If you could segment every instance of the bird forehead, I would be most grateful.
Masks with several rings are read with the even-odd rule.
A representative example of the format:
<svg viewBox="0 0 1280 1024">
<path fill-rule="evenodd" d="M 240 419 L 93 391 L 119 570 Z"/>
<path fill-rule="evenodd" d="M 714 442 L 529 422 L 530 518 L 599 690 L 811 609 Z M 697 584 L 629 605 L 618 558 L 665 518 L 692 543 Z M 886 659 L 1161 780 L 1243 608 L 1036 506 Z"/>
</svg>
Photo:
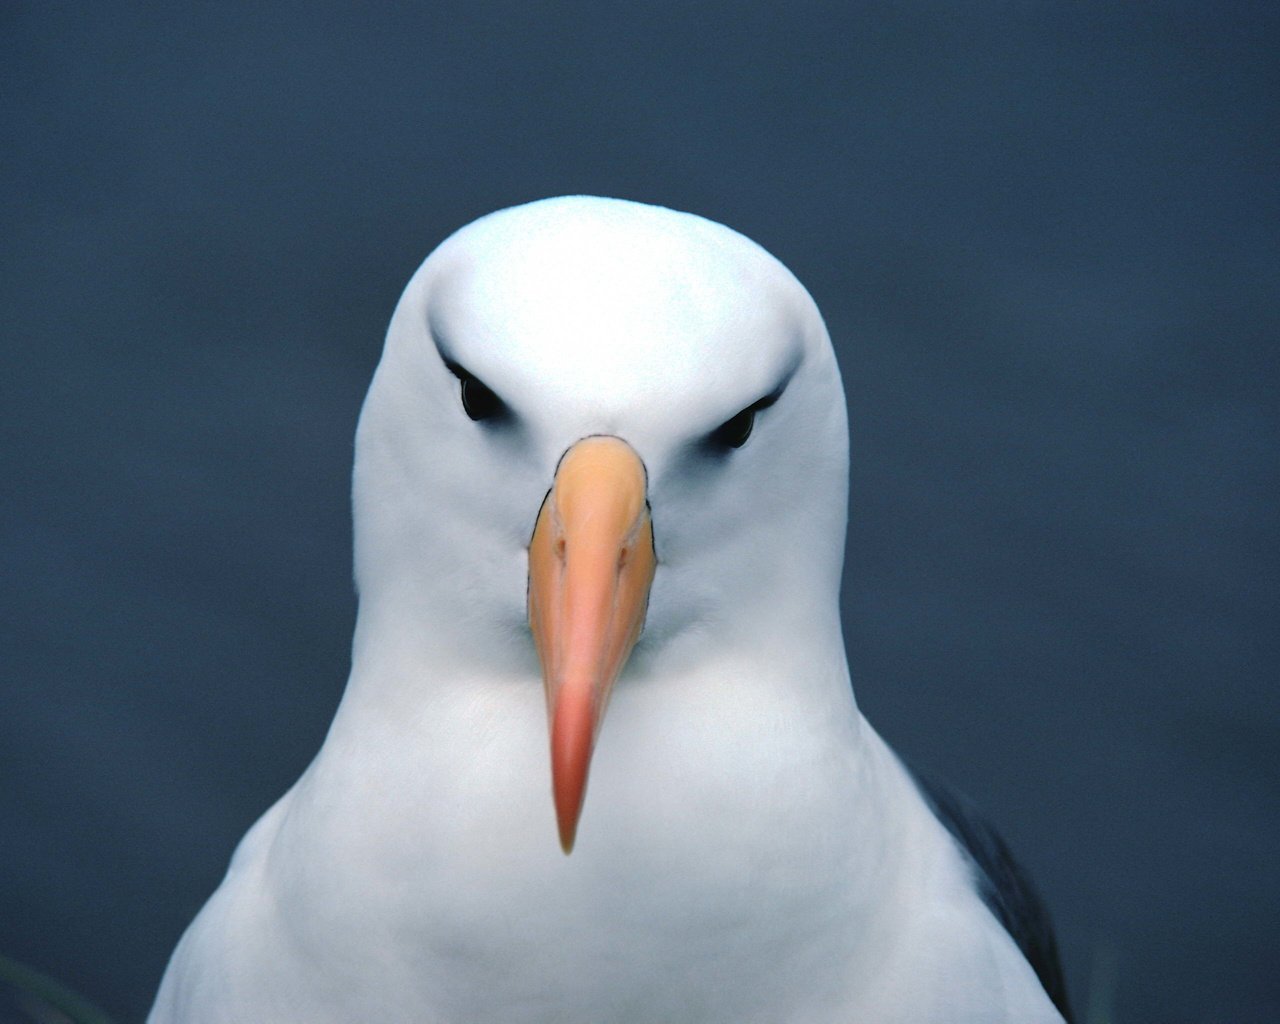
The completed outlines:
<svg viewBox="0 0 1280 1024">
<path fill-rule="evenodd" d="M 717 391 L 770 387 L 769 378 L 794 359 L 799 333 L 791 278 L 774 259 L 739 235 L 696 218 L 659 211 L 660 216 L 521 221 L 505 230 L 477 231 L 474 238 L 461 237 L 442 257 L 431 288 L 430 323 L 439 338 L 469 369 L 495 378 L 489 383 L 535 384 L 566 393 L 590 392 L 623 400 L 700 391 L 714 384 Z"/>
</svg>

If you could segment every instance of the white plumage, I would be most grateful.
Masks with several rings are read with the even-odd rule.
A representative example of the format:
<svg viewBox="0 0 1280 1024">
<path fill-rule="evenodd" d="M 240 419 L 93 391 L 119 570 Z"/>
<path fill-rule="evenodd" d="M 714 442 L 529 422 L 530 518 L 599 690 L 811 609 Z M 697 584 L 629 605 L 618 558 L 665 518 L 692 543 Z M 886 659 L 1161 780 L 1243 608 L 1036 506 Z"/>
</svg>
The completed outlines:
<svg viewBox="0 0 1280 1024">
<path fill-rule="evenodd" d="M 248 832 L 223 882 L 173 953 L 150 1022 L 420 1022 L 424 1024 L 779 1024 L 1060 1021 L 1032 969 L 975 892 L 971 866 L 854 704 L 841 638 L 838 595 L 846 514 L 847 446 L 843 392 L 829 339 L 812 299 L 780 263 L 736 232 L 690 215 L 613 200 L 566 197 L 499 212 L 458 231 L 423 264 L 401 298 L 358 426 L 354 480 L 355 554 L 360 601 L 350 682 L 323 748 L 297 784 Z M 657 564 L 642 635 L 611 693 L 572 855 L 557 843 L 542 670 L 528 627 L 529 540 L 564 453 L 592 434 L 622 438 L 644 465 Z M 716 428 L 769 397 L 741 448 L 725 444 Z M 494 396 L 500 413 L 472 421 L 461 401 L 465 385 L 472 405 Z"/>
</svg>

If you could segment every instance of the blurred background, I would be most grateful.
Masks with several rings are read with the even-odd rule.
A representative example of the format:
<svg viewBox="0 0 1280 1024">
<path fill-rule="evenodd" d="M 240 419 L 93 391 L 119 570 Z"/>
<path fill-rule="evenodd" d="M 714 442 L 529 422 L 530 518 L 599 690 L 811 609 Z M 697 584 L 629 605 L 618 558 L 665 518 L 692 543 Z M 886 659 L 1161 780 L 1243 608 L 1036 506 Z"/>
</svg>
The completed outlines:
<svg viewBox="0 0 1280 1024">
<path fill-rule="evenodd" d="M 537 3 L 481 1 L 388 7 L 270 4 L 0 5 L 0 317 L 4 326 L 0 389 L 0 952 L 67 982 L 124 1021 L 142 1019 L 177 937 L 219 880 L 238 836 L 292 783 L 318 748 L 345 681 L 354 606 L 350 569 L 349 478 L 354 422 L 395 300 L 416 265 L 448 232 L 493 209 L 553 194 L 595 192 L 692 210 L 745 232 L 786 262 L 817 298 L 838 348 L 852 413 L 852 511 L 845 588 L 847 638 L 858 700 L 872 721 L 907 757 L 953 781 L 997 821 L 1052 907 L 1075 1002 L 1095 1022 L 1274 1024 L 1280 1017 L 1280 697 L 1274 612 L 1276 581 L 1279 8 L 1270 3 Z"/>
</svg>

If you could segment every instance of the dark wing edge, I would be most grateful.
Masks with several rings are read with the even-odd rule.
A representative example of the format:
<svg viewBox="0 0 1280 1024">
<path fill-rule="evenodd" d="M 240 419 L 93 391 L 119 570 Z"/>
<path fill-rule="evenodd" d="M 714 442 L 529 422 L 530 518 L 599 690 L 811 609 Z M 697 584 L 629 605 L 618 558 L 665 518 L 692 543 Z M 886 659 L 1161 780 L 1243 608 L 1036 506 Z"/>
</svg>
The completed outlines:
<svg viewBox="0 0 1280 1024">
<path fill-rule="evenodd" d="M 910 771 L 924 799 L 972 862 L 983 901 L 1008 932 L 1030 964 L 1052 1002 L 1069 1024 L 1073 1021 L 1056 939 L 1047 910 L 1026 874 L 1014 859 L 1006 843 L 994 828 L 967 799 L 926 773 L 912 767 Z"/>
</svg>

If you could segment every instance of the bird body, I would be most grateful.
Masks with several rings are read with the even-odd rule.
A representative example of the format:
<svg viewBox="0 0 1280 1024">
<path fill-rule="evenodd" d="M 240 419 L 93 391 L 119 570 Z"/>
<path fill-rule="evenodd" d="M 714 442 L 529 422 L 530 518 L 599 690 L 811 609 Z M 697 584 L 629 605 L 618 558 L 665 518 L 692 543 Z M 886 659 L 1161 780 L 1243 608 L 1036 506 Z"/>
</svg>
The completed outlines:
<svg viewBox="0 0 1280 1024">
<path fill-rule="evenodd" d="M 970 862 L 853 701 L 837 603 L 845 520 L 847 442 L 842 387 L 825 329 L 807 293 L 775 259 L 736 233 L 689 215 L 610 200 L 571 197 L 503 211 L 461 230 L 425 262 L 400 301 L 358 430 L 354 493 L 359 611 L 350 681 L 323 748 L 295 786 L 245 835 L 223 883 L 178 944 L 151 1015 L 151 1023 L 402 1021 L 426 1024 L 516 1024 L 1060 1022 L 1061 1018 L 1015 942 L 983 903 Z M 601 528 L 622 546 L 592 555 Z"/>
</svg>

